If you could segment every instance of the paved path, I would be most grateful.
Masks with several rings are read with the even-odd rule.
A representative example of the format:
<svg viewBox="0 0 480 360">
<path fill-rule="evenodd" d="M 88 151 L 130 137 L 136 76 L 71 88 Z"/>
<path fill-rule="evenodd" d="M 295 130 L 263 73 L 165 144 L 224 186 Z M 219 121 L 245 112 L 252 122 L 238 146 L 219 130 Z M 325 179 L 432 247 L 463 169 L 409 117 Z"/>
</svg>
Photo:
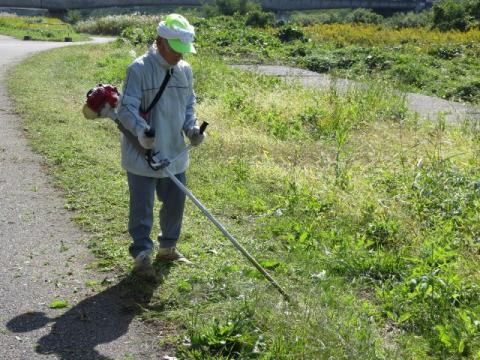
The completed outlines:
<svg viewBox="0 0 480 360">
<path fill-rule="evenodd" d="M 421 118 L 426 119 L 437 120 L 439 115 L 443 114 L 447 123 L 458 123 L 462 122 L 466 119 L 480 119 L 479 109 L 467 106 L 461 103 L 454 102 L 435 97 L 412 93 L 406 93 L 406 100 L 410 109 L 418 113 Z M 287 81 L 299 81 L 306 86 L 327 89 L 332 85 L 332 78 L 327 75 L 301 69 L 284 66 L 266 65 L 235 65 L 235 67 L 246 70 L 258 72 L 267 75 L 283 77 Z M 350 87 L 359 86 L 363 86 L 359 83 L 354 81 L 343 79 L 335 79 L 338 91 L 344 91 Z"/>
<path fill-rule="evenodd" d="M 100 275 L 84 268 L 93 261 L 86 244 L 88 235 L 79 230 L 69 219 L 70 215 L 64 208 L 64 200 L 59 192 L 52 188 L 49 176 L 41 165 L 43 159 L 29 150 L 21 129 L 21 120 L 12 111 L 5 87 L 6 70 L 32 53 L 71 44 L 39 42 L 23 42 L 0 35 L 0 247 L 0 360 L 65 359 L 77 360 L 106 359 L 164 359 L 164 354 L 156 347 L 161 335 L 159 330 L 149 334 L 152 330 L 134 319 L 135 311 L 124 292 L 129 290 L 129 278 L 119 282 L 109 274 Z M 53 310 L 48 305 L 55 299 L 67 300 L 70 305 L 67 309 Z M 87 281 L 96 279 L 110 284 L 102 291 L 85 285 Z M 148 301 L 155 289 L 147 286 L 142 296 L 144 301 Z M 95 42 L 102 42 L 108 39 L 95 38 Z"/>
</svg>

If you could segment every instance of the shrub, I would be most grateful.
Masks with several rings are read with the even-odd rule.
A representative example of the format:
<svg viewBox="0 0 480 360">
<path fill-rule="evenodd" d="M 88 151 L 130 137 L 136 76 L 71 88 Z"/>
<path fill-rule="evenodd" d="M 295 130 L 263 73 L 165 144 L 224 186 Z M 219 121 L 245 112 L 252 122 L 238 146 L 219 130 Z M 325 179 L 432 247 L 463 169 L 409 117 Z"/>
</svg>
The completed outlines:
<svg viewBox="0 0 480 360">
<path fill-rule="evenodd" d="M 253 11 L 252 11 L 247 14 L 246 25 L 254 27 L 258 27 L 263 28 L 273 24 L 275 17 L 273 13 L 269 12 L 264 12 L 260 10 L 255 10 Z"/>
<path fill-rule="evenodd" d="M 378 24 L 383 22 L 383 16 L 379 15 L 372 11 L 373 10 L 360 8 L 355 10 L 346 17 L 346 22 L 357 24 Z"/>
<path fill-rule="evenodd" d="M 328 73 L 331 69 L 335 67 L 335 62 L 329 58 L 316 56 L 311 56 L 306 58 L 305 63 L 306 66 L 309 70 L 320 73 Z"/>
<path fill-rule="evenodd" d="M 290 17 L 291 22 L 305 26 L 317 24 L 328 24 L 341 23 L 345 22 L 346 16 L 353 10 L 345 9 L 336 9 L 334 10 L 325 10 L 313 12 L 297 12 L 293 13 Z"/>
<path fill-rule="evenodd" d="M 127 39 L 135 45 L 152 42 L 148 40 L 148 36 L 142 28 L 134 27 L 127 27 L 126 29 L 122 31 L 121 36 L 122 37 Z"/>
<path fill-rule="evenodd" d="M 472 28 L 479 27 L 480 23 L 480 0 L 442 0 L 434 4 L 433 9 L 433 23 L 434 27 L 442 31 L 456 30 L 465 31 Z"/>
<path fill-rule="evenodd" d="M 459 86 L 451 92 L 447 93 L 447 97 L 452 98 L 456 98 L 460 99 L 464 101 L 475 102 L 480 102 L 480 80 L 474 80 L 469 82 L 468 82 Z"/>
<path fill-rule="evenodd" d="M 432 11 L 423 11 L 418 13 L 413 12 L 403 13 L 396 13 L 390 17 L 385 19 L 385 25 L 397 29 L 407 28 L 428 27 L 432 26 Z"/>
<path fill-rule="evenodd" d="M 222 15 L 231 16 L 237 13 L 241 15 L 245 15 L 249 12 L 257 11 L 261 11 L 262 7 L 258 4 L 248 0 L 215 0 L 213 4 L 206 4 L 202 7 L 207 17 L 210 17 Z"/>
<path fill-rule="evenodd" d="M 434 26 L 442 31 L 455 30 L 465 31 L 467 27 L 467 22 L 465 8 L 464 4 L 460 2 L 451 0 L 444 0 L 440 2 L 435 4 L 433 8 L 433 20 Z"/>
<path fill-rule="evenodd" d="M 154 31 L 161 18 L 160 16 L 134 15 L 118 15 L 112 16 L 108 16 L 96 19 L 91 18 L 85 21 L 81 21 L 75 25 L 75 30 L 79 32 L 84 32 L 92 34 L 114 35 L 119 36 L 122 32 L 124 30 L 129 27 L 146 29 L 148 27 L 149 30 Z"/>
<path fill-rule="evenodd" d="M 278 32 L 277 37 L 283 42 L 291 42 L 297 40 L 305 41 L 306 39 L 304 33 L 300 30 L 296 28 L 288 26 L 282 29 Z"/>
<path fill-rule="evenodd" d="M 64 20 L 66 20 L 64 21 L 71 24 L 75 24 L 78 22 L 82 19 L 82 16 L 79 10 L 69 10 L 67 14 Z"/>
<path fill-rule="evenodd" d="M 426 73 L 423 66 L 413 63 L 411 64 L 399 63 L 392 66 L 392 74 L 402 83 L 419 87 L 424 86 Z"/>
</svg>

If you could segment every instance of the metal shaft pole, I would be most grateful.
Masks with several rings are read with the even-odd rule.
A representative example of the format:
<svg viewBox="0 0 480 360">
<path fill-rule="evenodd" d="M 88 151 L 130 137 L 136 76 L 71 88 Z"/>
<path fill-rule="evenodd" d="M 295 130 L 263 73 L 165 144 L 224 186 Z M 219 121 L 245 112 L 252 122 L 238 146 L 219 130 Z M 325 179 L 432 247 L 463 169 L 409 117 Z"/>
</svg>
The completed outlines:
<svg viewBox="0 0 480 360">
<path fill-rule="evenodd" d="M 250 262 L 252 264 L 266 277 L 269 281 L 283 296 L 287 301 L 290 301 L 290 297 L 288 295 L 276 281 L 272 277 L 245 248 L 242 247 L 239 243 L 224 227 L 201 203 L 175 176 L 168 168 L 164 168 L 163 170 L 174 183 L 183 191 L 204 214 L 232 243 Z"/>
</svg>

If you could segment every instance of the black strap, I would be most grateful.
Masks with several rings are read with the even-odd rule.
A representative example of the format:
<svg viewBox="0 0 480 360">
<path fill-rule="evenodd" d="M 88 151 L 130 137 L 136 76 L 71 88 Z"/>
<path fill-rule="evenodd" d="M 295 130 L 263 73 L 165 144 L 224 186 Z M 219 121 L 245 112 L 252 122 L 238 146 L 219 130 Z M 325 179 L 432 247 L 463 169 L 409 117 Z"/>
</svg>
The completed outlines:
<svg viewBox="0 0 480 360">
<path fill-rule="evenodd" d="M 147 157 L 151 157 L 151 150 L 145 148 L 139 143 L 138 138 L 123 126 L 118 119 L 114 119 L 115 123 L 116 123 L 118 128 L 137 150 L 142 154 Z M 168 69 L 160 88 L 152 102 L 149 106 L 145 112 L 139 110 L 142 117 L 146 118 L 146 116 L 156 104 L 158 102 L 167 86 L 168 82 L 171 77 L 173 73 L 173 69 L 172 67 L 169 71 Z"/>
<path fill-rule="evenodd" d="M 173 68 L 169 69 L 171 70 L 167 70 L 166 74 L 158 92 L 157 93 L 155 97 L 151 103 L 145 111 L 141 111 L 143 117 L 145 118 L 152 109 L 160 99 L 167 85 L 167 84 L 173 73 Z"/>
</svg>

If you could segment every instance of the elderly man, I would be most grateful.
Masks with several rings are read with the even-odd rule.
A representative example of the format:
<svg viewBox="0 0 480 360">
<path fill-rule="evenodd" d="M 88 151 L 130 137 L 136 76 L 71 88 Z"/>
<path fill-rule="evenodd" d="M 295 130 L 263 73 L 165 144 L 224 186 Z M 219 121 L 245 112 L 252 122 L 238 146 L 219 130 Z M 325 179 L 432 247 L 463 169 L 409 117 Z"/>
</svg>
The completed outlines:
<svg viewBox="0 0 480 360">
<path fill-rule="evenodd" d="M 196 53 L 193 43 L 195 30 L 183 16 L 176 14 L 170 14 L 158 25 L 156 42 L 144 55 L 136 59 L 128 68 L 121 103 L 118 110 L 118 119 L 123 126 L 136 137 L 143 148 L 150 149 L 162 159 L 174 159 L 185 147 L 184 134 L 188 137 L 192 145 L 199 145 L 205 138 L 196 125 L 196 118 L 194 110 L 195 100 L 192 69 L 189 64 L 182 59 L 185 53 Z M 130 197 L 130 204 L 128 229 L 133 241 L 128 251 L 134 259 L 134 270 L 143 274 L 153 274 L 151 259 L 153 247 L 153 242 L 150 236 L 153 222 L 153 212 L 155 193 L 162 204 L 159 216 L 161 232 L 158 236 L 159 248 L 156 259 L 160 261 L 176 261 L 191 263 L 176 249 L 177 241 L 180 235 L 185 199 L 185 195 L 161 170 L 157 171 L 150 168 L 143 155 L 127 137 L 123 136 L 121 145 L 122 165 L 127 172 Z M 188 155 L 186 154 L 168 167 L 182 183 L 186 183 L 185 173 L 188 166 Z M 150 128 L 155 129 L 155 137 L 149 137 Z"/>
</svg>

